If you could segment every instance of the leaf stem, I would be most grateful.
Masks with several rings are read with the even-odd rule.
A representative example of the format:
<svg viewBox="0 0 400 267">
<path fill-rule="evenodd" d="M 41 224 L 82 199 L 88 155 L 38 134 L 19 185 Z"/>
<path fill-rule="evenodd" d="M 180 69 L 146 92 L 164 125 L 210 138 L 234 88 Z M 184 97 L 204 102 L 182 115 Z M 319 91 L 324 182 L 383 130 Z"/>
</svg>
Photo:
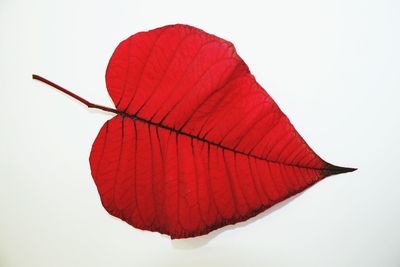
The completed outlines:
<svg viewBox="0 0 400 267">
<path fill-rule="evenodd" d="M 47 79 L 35 74 L 32 74 L 32 78 L 36 80 L 38 80 L 49 85 L 58 90 L 72 97 L 80 102 L 84 104 L 89 108 L 99 109 L 108 112 L 117 113 L 115 114 L 119 114 L 122 113 L 115 109 L 92 103 L 85 99 L 60 86 L 52 82 Z"/>
</svg>

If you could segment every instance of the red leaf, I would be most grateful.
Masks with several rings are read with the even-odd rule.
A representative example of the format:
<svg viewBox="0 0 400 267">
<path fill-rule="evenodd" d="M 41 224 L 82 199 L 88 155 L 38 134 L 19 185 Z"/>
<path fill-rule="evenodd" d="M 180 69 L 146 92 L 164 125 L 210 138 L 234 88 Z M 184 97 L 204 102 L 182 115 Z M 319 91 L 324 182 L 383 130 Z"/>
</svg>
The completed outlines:
<svg viewBox="0 0 400 267">
<path fill-rule="evenodd" d="M 168 234 L 173 238 L 184 238 L 206 234 L 212 230 L 250 218 L 279 202 L 303 190 L 329 175 L 351 171 L 355 169 L 334 166 L 321 159 L 306 143 L 272 99 L 257 82 L 242 59 L 238 56 L 233 45 L 229 42 L 191 26 L 183 25 L 173 25 L 135 34 L 119 44 L 111 58 L 106 73 L 107 88 L 117 110 L 95 105 L 83 99 L 77 99 L 92 107 L 99 108 L 118 113 L 102 127 L 93 145 L 90 157 L 92 175 L 97 186 L 103 205 L 109 213 L 124 220 L 137 228 Z M 59 86 L 74 98 L 78 97 Z"/>
</svg>

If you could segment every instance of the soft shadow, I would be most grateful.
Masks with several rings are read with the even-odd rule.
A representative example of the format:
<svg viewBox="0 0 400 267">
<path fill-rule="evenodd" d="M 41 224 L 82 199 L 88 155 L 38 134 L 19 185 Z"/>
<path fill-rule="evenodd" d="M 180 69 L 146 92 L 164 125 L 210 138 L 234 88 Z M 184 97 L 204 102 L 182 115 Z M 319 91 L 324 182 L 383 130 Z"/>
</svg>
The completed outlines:
<svg viewBox="0 0 400 267">
<path fill-rule="evenodd" d="M 174 248 L 182 250 L 190 250 L 199 248 L 204 246 L 210 242 L 213 239 L 222 233 L 229 230 L 233 230 L 239 228 L 244 227 L 274 212 L 287 205 L 291 202 L 296 198 L 303 194 L 307 189 L 283 201 L 276 204 L 268 209 L 253 217 L 245 221 L 237 223 L 233 225 L 228 225 L 213 231 L 205 235 L 201 236 L 183 239 L 177 239 L 171 240 L 171 243 Z"/>
</svg>

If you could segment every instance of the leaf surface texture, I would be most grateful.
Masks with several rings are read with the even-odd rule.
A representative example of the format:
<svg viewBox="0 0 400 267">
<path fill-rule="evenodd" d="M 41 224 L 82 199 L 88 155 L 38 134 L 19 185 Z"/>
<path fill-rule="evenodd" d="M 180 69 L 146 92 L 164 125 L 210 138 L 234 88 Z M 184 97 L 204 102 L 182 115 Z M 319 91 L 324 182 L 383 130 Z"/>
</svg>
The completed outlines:
<svg viewBox="0 0 400 267">
<path fill-rule="evenodd" d="M 275 204 L 303 190 L 329 175 L 349 171 L 351 169 L 334 166 L 324 161 L 309 147 L 271 97 L 257 82 L 245 63 L 238 55 L 232 43 L 191 26 L 177 24 L 138 33 L 121 42 L 113 54 L 107 67 L 106 78 L 107 89 L 117 109 L 120 113 L 104 124 L 93 145 L 90 157 L 91 170 L 103 205 L 109 213 L 124 220 L 136 228 L 168 234 L 173 238 L 183 238 L 202 235 L 225 225 L 242 221 L 254 216 Z"/>
</svg>

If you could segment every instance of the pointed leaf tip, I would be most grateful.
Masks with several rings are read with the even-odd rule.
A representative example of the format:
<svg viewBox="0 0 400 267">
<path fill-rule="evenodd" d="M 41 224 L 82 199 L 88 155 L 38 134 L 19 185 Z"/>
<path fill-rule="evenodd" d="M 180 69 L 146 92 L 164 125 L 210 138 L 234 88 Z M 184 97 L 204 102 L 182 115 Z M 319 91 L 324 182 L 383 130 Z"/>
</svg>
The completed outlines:
<svg viewBox="0 0 400 267">
<path fill-rule="evenodd" d="M 358 169 L 356 168 L 346 167 L 342 167 L 329 164 L 328 164 L 326 168 L 323 171 L 323 173 L 327 176 L 339 174 L 343 173 L 352 172 Z"/>
</svg>

